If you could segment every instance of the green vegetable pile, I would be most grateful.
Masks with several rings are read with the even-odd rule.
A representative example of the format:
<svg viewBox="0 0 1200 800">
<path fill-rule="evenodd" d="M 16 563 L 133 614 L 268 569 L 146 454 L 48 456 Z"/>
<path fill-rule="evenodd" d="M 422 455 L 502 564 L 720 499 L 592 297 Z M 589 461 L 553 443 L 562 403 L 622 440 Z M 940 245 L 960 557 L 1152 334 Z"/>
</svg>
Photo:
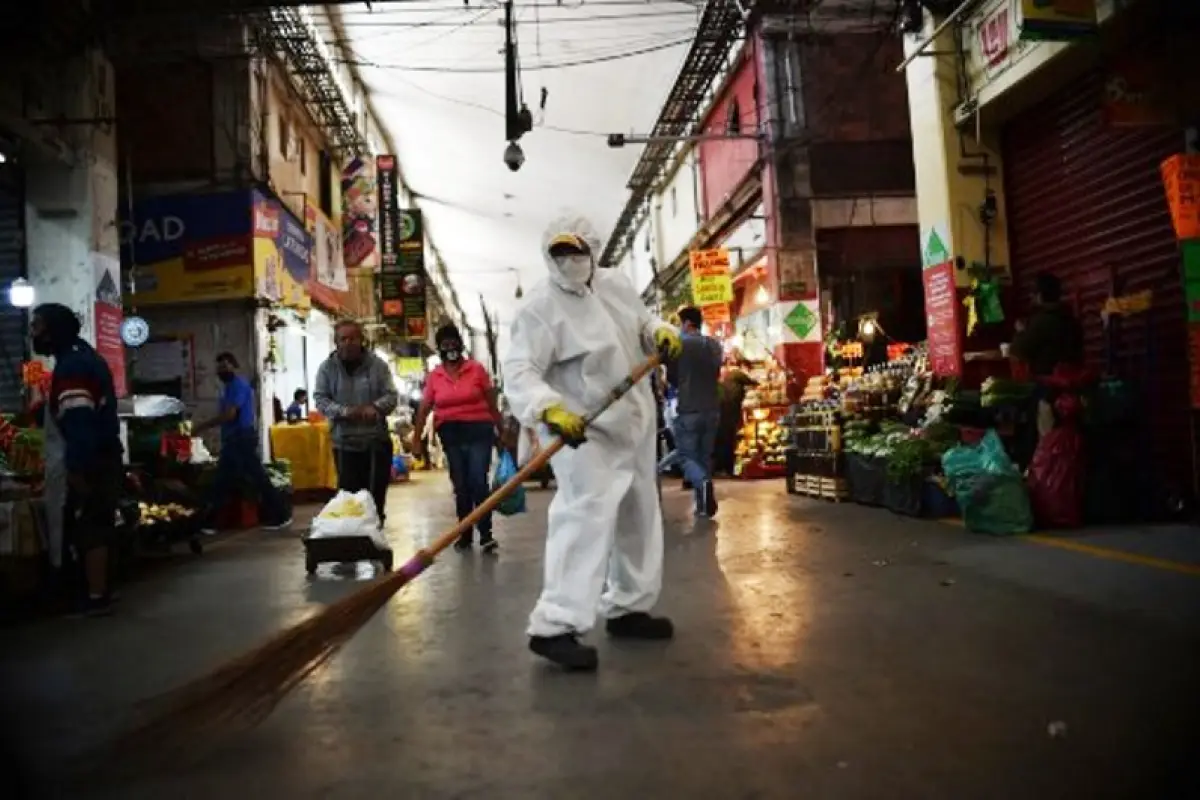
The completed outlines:
<svg viewBox="0 0 1200 800">
<path fill-rule="evenodd" d="M 980 402 L 983 407 L 990 407 L 1025 404 L 1032 396 L 1034 387 L 1032 383 L 1017 381 L 1005 378 L 990 377 L 982 384 Z"/>
<path fill-rule="evenodd" d="M 292 468 L 289 460 L 283 459 L 278 459 L 264 466 L 273 487 L 278 490 L 290 490 L 292 487 Z"/>
</svg>

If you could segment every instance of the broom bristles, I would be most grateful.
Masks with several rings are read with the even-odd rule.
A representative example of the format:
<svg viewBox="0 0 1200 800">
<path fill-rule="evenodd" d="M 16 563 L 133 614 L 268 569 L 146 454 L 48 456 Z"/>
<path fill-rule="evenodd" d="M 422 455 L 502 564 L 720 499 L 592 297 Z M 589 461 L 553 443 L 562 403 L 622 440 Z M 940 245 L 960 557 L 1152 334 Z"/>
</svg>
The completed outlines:
<svg viewBox="0 0 1200 800">
<path fill-rule="evenodd" d="M 144 764 L 150 757 L 171 757 L 170 750 L 191 751 L 206 739 L 219 741 L 239 729 L 251 728 L 267 717 L 292 689 L 328 660 L 414 576 L 405 569 L 375 581 L 278 634 L 265 643 L 185 685 L 150 701 L 143 722 L 119 740 L 115 747 L 123 759 L 132 758 Z"/>
</svg>

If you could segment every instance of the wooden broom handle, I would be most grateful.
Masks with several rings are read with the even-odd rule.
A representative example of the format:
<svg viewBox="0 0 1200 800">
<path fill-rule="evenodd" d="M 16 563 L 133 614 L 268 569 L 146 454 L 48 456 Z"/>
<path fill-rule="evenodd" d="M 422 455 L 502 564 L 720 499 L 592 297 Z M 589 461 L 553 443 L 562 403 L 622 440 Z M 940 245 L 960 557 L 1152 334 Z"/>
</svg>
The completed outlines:
<svg viewBox="0 0 1200 800">
<path fill-rule="evenodd" d="M 457 541 L 462 534 L 471 529 L 486 515 L 491 512 L 506 498 L 545 467 L 552 457 L 566 445 L 564 439 L 559 435 L 535 456 L 512 477 L 495 491 L 452 529 L 443 534 L 429 546 L 419 551 L 413 561 L 422 561 L 427 566 L 437 555 Z M 660 365 L 661 357 L 656 353 L 643 362 L 615 388 L 611 391 L 603 403 L 584 417 L 585 426 L 589 426 L 603 413 L 626 394 L 647 375 Z"/>
</svg>

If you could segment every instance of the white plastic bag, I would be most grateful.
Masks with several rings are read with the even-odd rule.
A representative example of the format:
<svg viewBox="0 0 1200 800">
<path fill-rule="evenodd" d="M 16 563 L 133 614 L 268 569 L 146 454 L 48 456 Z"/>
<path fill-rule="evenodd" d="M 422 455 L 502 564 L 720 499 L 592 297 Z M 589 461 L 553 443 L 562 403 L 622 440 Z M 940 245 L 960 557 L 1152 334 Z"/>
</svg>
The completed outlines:
<svg viewBox="0 0 1200 800">
<path fill-rule="evenodd" d="M 315 539 L 369 536 L 380 549 L 391 549 L 379 526 L 379 519 L 371 493 L 364 490 L 354 494 L 341 490 L 321 511 L 314 519 L 308 536 Z"/>
<path fill-rule="evenodd" d="M 194 464 L 205 464 L 213 462 L 215 460 L 201 438 L 194 436 L 191 440 L 191 451 L 189 463 Z"/>
<path fill-rule="evenodd" d="M 158 418 L 175 415 L 185 415 L 188 407 L 179 399 L 165 395 L 146 395 L 144 396 L 134 396 L 133 401 L 133 412 L 135 417 L 144 418 Z"/>
</svg>

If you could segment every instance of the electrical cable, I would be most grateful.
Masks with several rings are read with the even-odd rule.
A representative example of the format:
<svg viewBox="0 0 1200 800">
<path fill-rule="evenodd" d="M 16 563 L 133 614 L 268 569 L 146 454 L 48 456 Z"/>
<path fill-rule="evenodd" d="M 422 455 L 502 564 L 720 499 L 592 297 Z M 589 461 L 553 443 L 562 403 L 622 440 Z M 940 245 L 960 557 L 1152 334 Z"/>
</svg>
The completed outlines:
<svg viewBox="0 0 1200 800">
<path fill-rule="evenodd" d="M 419 42 L 404 45 L 405 52 L 410 52 L 414 50 L 442 40 L 449 36 L 470 26 L 475 24 L 485 17 L 493 13 L 497 9 L 488 7 L 457 25 Z"/>
<path fill-rule="evenodd" d="M 586 16 L 565 15 L 542 19 L 542 24 L 587 24 L 601 22 L 627 22 L 645 19 L 676 18 L 697 18 L 693 11 L 652 11 L 638 14 L 598 14 Z M 429 20 L 422 23 L 411 23 L 394 21 L 346 22 L 342 27 L 347 30 L 378 28 L 391 28 L 402 29 L 411 27 L 452 26 L 458 23 L 441 20 Z"/>
<path fill-rule="evenodd" d="M 574 3 L 542 2 L 532 2 L 514 3 L 514 10 L 520 12 L 529 9 L 547 8 L 557 11 L 573 11 L 583 9 L 598 9 L 628 7 L 636 7 L 641 8 L 654 7 L 660 8 L 683 5 L 692 10 L 677 13 L 694 13 L 696 5 L 682 0 L 582 0 Z M 394 15 L 427 14 L 442 10 L 452 2 L 456 4 L 460 11 L 464 8 L 471 10 L 471 6 L 465 6 L 457 0 L 448 0 L 443 4 L 432 2 L 411 2 L 390 5 L 386 10 L 374 11 L 343 9 L 340 16 L 343 21 L 352 23 L 357 20 L 377 21 Z M 492 1 L 485 4 L 500 9 L 501 3 Z M 420 9 L 411 6 L 427 6 Z"/>
<path fill-rule="evenodd" d="M 689 44 L 693 39 L 689 37 L 623 52 L 546 64 L 539 64 L 523 67 L 526 71 L 539 71 L 563 69 L 605 63 L 633 58 Z M 487 74 L 504 72 L 504 68 L 472 67 L 447 67 L 431 65 L 416 65 L 382 64 L 359 59 L 332 59 L 333 62 L 357 67 L 406 72 L 438 73 L 443 74 Z"/>
<path fill-rule="evenodd" d="M 394 80 L 404 84 L 420 93 L 441 101 L 485 112 L 495 116 L 502 117 L 506 116 L 502 110 L 474 101 L 442 94 L 428 89 L 414 82 L 398 76 L 393 76 Z M 602 138 L 606 139 L 614 132 L 610 131 L 604 132 L 569 128 L 540 123 L 533 129 L 572 135 Z M 372 95 L 380 97 L 390 97 L 399 98 L 397 94 L 379 90 L 373 90 Z M 753 111 L 745 111 L 741 123 L 752 124 L 756 121 L 751 119 Z"/>
</svg>

